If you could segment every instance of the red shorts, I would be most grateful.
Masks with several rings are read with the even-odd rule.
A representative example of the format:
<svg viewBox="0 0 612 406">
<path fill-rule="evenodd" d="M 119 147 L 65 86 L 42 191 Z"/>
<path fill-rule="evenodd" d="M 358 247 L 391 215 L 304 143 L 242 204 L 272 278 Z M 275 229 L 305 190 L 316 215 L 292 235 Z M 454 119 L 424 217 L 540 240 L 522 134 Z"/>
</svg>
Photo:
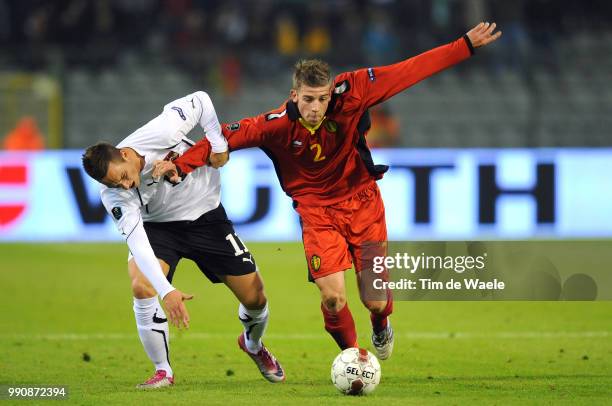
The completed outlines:
<svg viewBox="0 0 612 406">
<path fill-rule="evenodd" d="M 296 210 L 300 216 L 304 248 L 309 271 L 309 281 L 338 272 L 345 271 L 355 265 L 355 271 L 360 273 L 365 255 L 370 256 L 372 251 L 368 247 L 376 246 L 383 247 L 386 253 L 387 231 L 386 227 L 384 206 L 378 186 L 373 181 L 372 184 L 346 200 L 327 206 L 306 206 L 301 204 L 297 206 Z"/>
</svg>

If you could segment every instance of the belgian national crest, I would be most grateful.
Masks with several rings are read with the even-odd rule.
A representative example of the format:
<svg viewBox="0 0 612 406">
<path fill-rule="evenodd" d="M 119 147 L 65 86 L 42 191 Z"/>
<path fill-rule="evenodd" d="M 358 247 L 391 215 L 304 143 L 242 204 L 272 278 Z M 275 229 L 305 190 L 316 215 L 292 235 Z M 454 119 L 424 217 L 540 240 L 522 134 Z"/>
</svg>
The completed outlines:
<svg viewBox="0 0 612 406">
<path fill-rule="evenodd" d="M 310 263 L 312 268 L 314 272 L 316 272 L 320 269 L 321 263 L 321 258 L 317 255 L 313 255 L 311 258 Z"/>
</svg>

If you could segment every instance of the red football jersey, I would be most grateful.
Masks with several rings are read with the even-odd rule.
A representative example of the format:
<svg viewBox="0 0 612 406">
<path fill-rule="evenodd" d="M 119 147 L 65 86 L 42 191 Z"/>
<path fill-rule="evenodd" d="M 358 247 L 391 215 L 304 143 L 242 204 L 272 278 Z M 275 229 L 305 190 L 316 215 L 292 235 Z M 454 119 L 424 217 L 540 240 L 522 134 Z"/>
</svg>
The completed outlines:
<svg viewBox="0 0 612 406">
<path fill-rule="evenodd" d="M 468 58 L 473 52 L 469 39 L 465 36 L 458 40 L 393 65 L 363 69 L 338 75 L 334 81 L 334 88 L 324 120 L 316 131 L 312 132 L 299 122 L 300 115 L 296 104 L 290 100 L 277 109 L 257 116 L 243 119 L 236 123 L 223 125 L 223 132 L 228 140 L 230 150 L 254 147 L 260 147 L 273 161 L 282 189 L 297 203 L 317 206 L 330 205 L 348 198 L 381 177 L 388 168 L 383 165 L 374 165 L 365 138 L 370 126 L 368 108 L 382 102 L 403 90 L 436 73 Z M 187 173 L 198 167 L 206 164 L 211 147 L 204 138 L 175 161 L 180 170 Z"/>
</svg>

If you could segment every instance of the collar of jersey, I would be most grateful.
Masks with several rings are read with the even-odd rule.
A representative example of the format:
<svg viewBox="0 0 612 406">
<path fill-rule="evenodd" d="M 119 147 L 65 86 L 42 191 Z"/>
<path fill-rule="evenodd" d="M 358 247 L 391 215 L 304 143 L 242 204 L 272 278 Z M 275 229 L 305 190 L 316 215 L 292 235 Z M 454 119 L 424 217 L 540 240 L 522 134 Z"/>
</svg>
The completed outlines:
<svg viewBox="0 0 612 406">
<path fill-rule="evenodd" d="M 299 123 L 310 132 L 311 135 L 314 135 L 315 133 L 320 127 L 325 120 L 327 116 L 324 116 L 321 121 L 317 124 L 313 126 L 309 124 L 306 120 L 301 117 L 298 118 Z"/>
</svg>

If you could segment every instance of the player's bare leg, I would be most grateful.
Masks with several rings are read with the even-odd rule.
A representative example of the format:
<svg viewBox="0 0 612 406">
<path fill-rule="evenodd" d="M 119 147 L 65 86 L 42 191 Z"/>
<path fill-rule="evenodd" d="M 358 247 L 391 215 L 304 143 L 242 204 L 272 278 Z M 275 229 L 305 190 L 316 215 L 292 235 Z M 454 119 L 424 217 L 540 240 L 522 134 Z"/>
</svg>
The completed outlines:
<svg viewBox="0 0 612 406">
<path fill-rule="evenodd" d="M 238 336 L 238 345 L 256 364 L 264 378 L 273 383 L 285 381 L 284 371 L 280 364 L 261 341 L 268 322 L 268 312 L 267 299 L 264 292 L 263 282 L 258 272 L 253 272 L 249 274 L 237 276 L 229 275 L 221 276 L 222 281 L 229 287 L 239 301 L 239 318 L 245 330 Z"/>
<path fill-rule="evenodd" d="M 315 279 L 315 283 L 320 290 L 321 298 L 321 310 L 323 314 L 325 324 L 325 328 L 334 339 L 340 348 L 344 349 L 352 347 L 358 347 L 355 324 L 346 299 L 346 295 L 344 277 L 344 271 L 338 272 L 319 278 Z"/>
<path fill-rule="evenodd" d="M 361 272 L 356 273 L 358 289 L 360 290 L 360 296 L 364 305 L 370 312 L 370 316 L 373 330 L 371 338 L 372 343 L 377 353 L 378 358 L 382 360 L 388 359 L 392 354 L 394 343 L 394 336 L 389 317 L 393 310 L 393 299 L 389 292 L 386 300 L 365 300 L 361 290 L 363 287 L 361 280 Z"/>
<path fill-rule="evenodd" d="M 133 257 L 128 263 L 128 270 L 131 280 L 132 290 L 134 297 L 134 311 L 139 335 L 145 351 L 155 367 L 155 374 L 145 382 L 136 386 L 142 389 L 153 389 L 172 385 L 174 381 L 173 373 L 169 359 L 169 328 L 167 318 L 164 311 L 157 298 L 157 293 L 148 280 L 138 268 Z M 166 276 L 169 271 L 169 266 L 164 261 L 159 260 L 163 271 Z"/>
</svg>

